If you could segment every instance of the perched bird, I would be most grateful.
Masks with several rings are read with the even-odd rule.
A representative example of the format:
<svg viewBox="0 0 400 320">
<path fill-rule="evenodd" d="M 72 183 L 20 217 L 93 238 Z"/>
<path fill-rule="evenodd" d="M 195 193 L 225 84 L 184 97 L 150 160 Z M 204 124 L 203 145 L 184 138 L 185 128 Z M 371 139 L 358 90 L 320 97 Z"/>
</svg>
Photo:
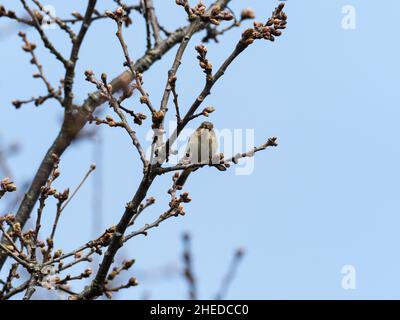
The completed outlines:
<svg viewBox="0 0 400 320">
<path fill-rule="evenodd" d="M 218 149 L 218 143 L 214 129 L 213 131 L 214 125 L 210 122 L 203 122 L 200 126 L 192 135 L 189 139 L 188 144 L 186 150 L 186 155 L 189 159 L 192 164 L 198 163 L 211 162 L 216 154 Z M 196 170 L 199 168 L 186 168 L 181 174 L 176 182 L 176 186 L 183 186 L 191 172 Z"/>
</svg>

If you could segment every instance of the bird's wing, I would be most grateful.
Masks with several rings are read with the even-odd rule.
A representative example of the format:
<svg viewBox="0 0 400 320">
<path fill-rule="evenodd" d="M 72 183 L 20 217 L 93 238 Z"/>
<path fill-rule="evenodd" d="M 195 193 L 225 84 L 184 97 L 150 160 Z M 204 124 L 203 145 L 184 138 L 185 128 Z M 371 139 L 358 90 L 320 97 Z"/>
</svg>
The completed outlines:
<svg viewBox="0 0 400 320">
<path fill-rule="evenodd" d="M 210 134 L 210 152 L 211 156 L 214 156 L 218 151 L 218 142 L 217 137 L 213 129 L 212 131 L 211 129 Z"/>
<path fill-rule="evenodd" d="M 198 138 L 196 132 L 194 132 L 190 137 L 188 141 L 187 146 L 185 151 L 185 155 L 189 155 L 190 158 L 193 151 L 193 149 L 196 149 L 197 143 Z"/>
</svg>

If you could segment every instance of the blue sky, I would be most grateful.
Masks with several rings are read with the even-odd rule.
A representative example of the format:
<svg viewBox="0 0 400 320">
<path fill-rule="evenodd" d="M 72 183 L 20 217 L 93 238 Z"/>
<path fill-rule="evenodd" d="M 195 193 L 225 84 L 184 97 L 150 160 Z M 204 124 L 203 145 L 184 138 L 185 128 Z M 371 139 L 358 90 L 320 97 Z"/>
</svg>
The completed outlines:
<svg viewBox="0 0 400 320">
<path fill-rule="evenodd" d="M 186 208 L 187 216 L 168 221 L 146 237 L 133 239 L 122 251 L 118 258 L 131 257 L 138 261 L 132 272 L 142 285 L 122 294 L 119 298 L 132 299 L 143 297 L 181 299 L 187 296 L 186 284 L 175 270 L 181 267 L 181 234 L 188 230 L 192 235 L 200 297 L 213 299 L 236 247 L 245 247 L 246 255 L 226 298 L 235 299 L 319 299 L 400 298 L 399 213 L 398 189 L 400 152 L 398 147 L 399 91 L 399 50 L 396 22 L 399 18 L 400 5 L 399 1 L 315 0 L 291 1 L 287 2 L 288 28 L 275 43 L 257 42 L 239 57 L 217 85 L 205 103 L 218 109 L 210 118 L 217 128 L 238 129 L 254 129 L 256 145 L 271 136 L 279 137 L 279 147 L 257 154 L 253 175 L 237 176 L 234 170 L 222 173 L 209 169 L 194 174 L 186 186 L 193 200 Z M 82 189 L 62 217 L 58 246 L 66 250 L 75 248 L 92 237 L 94 220 L 104 228 L 117 222 L 126 202 L 130 199 L 140 178 L 141 169 L 134 150 L 123 131 L 100 127 L 103 144 L 101 155 L 91 142 L 80 141 L 66 152 L 61 163 L 62 176 L 57 183 L 58 188 L 74 187 L 93 161 L 101 160 L 102 166 Z M 34 71 L 11 22 L 1 19 L 0 131 L 2 144 L 21 142 L 22 152 L 8 159 L 18 185 L 29 179 L 57 133 L 63 111 L 54 103 L 47 103 L 38 108 L 28 105 L 15 111 L 9 101 L 45 93 L 43 85 L 30 77 Z M 83 70 L 92 68 L 97 75 L 105 71 L 110 77 L 121 73 L 123 58 L 114 34 L 116 29 L 110 20 L 93 24 L 82 50 L 77 72 L 76 101 L 81 102 L 94 87 L 84 81 Z M 189 105 L 200 91 L 204 78 L 198 68 L 194 47 L 202 39 L 200 33 L 191 42 L 178 75 L 178 85 L 182 107 Z M 144 75 L 146 89 L 156 103 L 160 100 L 174 52 L 170 52 Z M 148 193 L 157 197 L 157 204 L 144 213 L 139 223 L 152 222 L 167 206 L 170 177 L 162 177 Z M 154 0 L 161 22 L 171 30 L 185 23 L 185 13 L 171 1 Z M 238 29 L 221 38 L 221 45 L 208 44 L 210 62 L 217 67 L 233 49 L 242 32 Z M 125 34 L 133 58 L 140 57 L 144 51 L 143 26 L 139 16 L 134 16 L 134 24 Z M 267 19 L 278 1 L 252 0 L 233 0 L 231 8 L 237 12 L 246 6 L 254 8 L 260 21 Z M 40 45 L 37 52 L 50 79 L 56 82 L 62 75 L 62 67 Z M 351 4 L 356 10 L 356 30 L 342 29 L 342 7 Z M 343 290 L 341 268 L 350 264 L 356 269 L 356 289 Z M 104 185 L 101 215 L 93 212 L 93 195 L 99 191 L 96 177 L 102 172 Z M 53 0 L 46 3 L 55 6 L 57 15 L 64 16 L 74 9 L 69 2 Z M 62 51 L 66 52 L 65 38 L 57 30 L 47 30 L 48 34 Z M 100 1 L 100 8 L 113 8 L 112 1 Z M 39 41 L 34 30 L 25 30 L 31 40 Z M 9 0 L 2 3 L 9 8 L 19 5 Z M 54 212 L 54 203 L 47 210 L 50 220 Z"/>
</svg>

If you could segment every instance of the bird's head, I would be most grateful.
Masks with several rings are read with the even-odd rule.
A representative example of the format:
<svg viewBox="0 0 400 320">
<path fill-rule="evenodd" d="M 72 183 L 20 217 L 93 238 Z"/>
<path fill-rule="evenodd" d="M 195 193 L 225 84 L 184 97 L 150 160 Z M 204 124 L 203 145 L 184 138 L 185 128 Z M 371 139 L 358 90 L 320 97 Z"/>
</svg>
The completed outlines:
<svg viewBox="0 0 400 320">
<path fill-rule="evenodd" d="M 212 130 L 213 130 L 213 124 L 210 122 L 206 121 L 202 123 L 201 124 L 199 128 L 203 129 Z"/>
</svg>

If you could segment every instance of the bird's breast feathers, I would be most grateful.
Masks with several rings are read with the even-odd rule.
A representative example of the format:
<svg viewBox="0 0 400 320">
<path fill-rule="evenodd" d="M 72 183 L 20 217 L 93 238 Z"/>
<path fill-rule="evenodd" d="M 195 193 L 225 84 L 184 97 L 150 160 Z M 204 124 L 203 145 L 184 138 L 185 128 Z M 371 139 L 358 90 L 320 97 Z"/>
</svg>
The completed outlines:
<svg viewBox="0 0 400 320">
<path fill-rule="evenodd" d="M 218 146 L 217 140 L 214 130 L 200 129 L 195 132 L 190 138 L 186 151 L 186 153 L 190 158 L 193 163 L 201 162 L 205 162 L 209 160 L 212 156 L 216 154 Z"/>
</svg>

